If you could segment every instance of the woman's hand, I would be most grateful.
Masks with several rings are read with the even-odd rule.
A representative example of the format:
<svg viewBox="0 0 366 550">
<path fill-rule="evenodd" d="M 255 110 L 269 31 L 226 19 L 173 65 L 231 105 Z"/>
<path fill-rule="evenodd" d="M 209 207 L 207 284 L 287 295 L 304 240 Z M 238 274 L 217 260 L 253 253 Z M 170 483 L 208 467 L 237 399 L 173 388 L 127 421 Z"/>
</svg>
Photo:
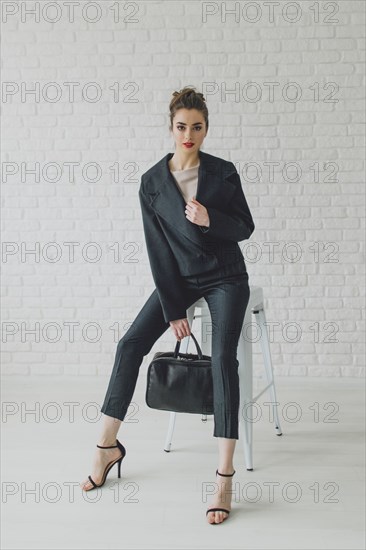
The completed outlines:
<svg viewBox="0 0 366 550">
<path fill-rule="evenodd" d="M 206 207 L 200 203 L 193 197 L 186 205 L 185 214 L 187 219 L 193 223 L 198 224 L 196 225 L 202 226 L 209 227 L 210 222 L 208 213 Z"/>
<path fill-rule="evenodd" d="M 170 325 L 172 329 L 177 340 L 181 341 L 184 337 L 189 336 L 191 333 L 189 324 L 187 318 L 183 318 L 178 320 L 170 321 Z"/>
</svg>

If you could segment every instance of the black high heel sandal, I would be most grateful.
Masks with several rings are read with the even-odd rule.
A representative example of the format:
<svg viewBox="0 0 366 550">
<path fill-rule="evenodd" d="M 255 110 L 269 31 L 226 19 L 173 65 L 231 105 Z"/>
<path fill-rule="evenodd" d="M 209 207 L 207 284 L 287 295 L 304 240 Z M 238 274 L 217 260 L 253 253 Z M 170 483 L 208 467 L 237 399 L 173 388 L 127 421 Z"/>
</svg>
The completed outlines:
<svg viewBox="0 0 366 550">
<path fill-rule="evenodd" d="M 121 457 L 107 464 L 103 474 L 102 482 L 100 484 L 96 484 L 93 480 L 89 474 L 88 478 L 93 486 L 93 488 L 86 490 L 88 491 L 103 486 L 106 480 L 108 474 L 111 469 L 114 465 L 114 464 L 118 463 L 118 478 L 120 478 L 121 463 L 126 455 L 126 450 L 124 446 L 117 440 L 116 441 L 117 445 L 109 446 L 104 447 L 104 446 L 97 445 L 97 447 L 103 449 L 118 448 L 122 453 Z"/>
<path fill-rule="evenodd" d="M 206 517 L 209 512 L 213 512 L 220 511 L 224 512 L 229 515 L 231 511 L 223 508 L 211 508 L 206 511 Z M 216 470 L 216 476 L 217 474 L 224 477 L 233 477 L 236 472 L 234 469 L 234 472 L 231 474 L 222 474 Z M 215 522 L 211 524 L 216 526 L 216 522 Z M 226 518 L 225 517 L 223 521 L 225 521 Z M 220 523 L 222 523 L 221 521 Z"/>
</svg>

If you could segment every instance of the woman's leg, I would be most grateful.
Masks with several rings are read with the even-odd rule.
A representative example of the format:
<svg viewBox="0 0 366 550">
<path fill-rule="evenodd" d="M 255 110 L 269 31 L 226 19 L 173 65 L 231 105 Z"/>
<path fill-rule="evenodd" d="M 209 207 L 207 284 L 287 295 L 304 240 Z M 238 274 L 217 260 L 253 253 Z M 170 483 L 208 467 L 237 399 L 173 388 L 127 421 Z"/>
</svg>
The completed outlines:
<svg viewBox="0 0 366 550">
<path fill-rule="evenodd" d="M 247 278 L 241 276 L 218 283 L 207 290 L 204 295 L 210 311 L 212 326 L 212 344 L 211 348 L 213 384 L 214 410 L 214 437 L 220 437 L 238 439 L 239 405 L 240 398 L 239 393 L 239 382 L 237 353 L 238 343 L 242 330 L 244 318 L 249 299 L 250 291 Z"/>
<path fill-rule="evenodd" d="M 119 429 L 132 399 L 138 377 L 139 369 L 145 355 L 149 352 L 156 341 L 169 327 L 169 323 L 165 322 L 161 306 L 156 289 L 155 289 L 150 296 L 138 314 L 136 318 L 126 333 L 118 343 L 113 368 L 105 398 L 100 412 L 104 413 L 102 428 L 98 441 L 98 445 L 105 446 L 115 445 Z M 96 484 L 100 484 L 106 464 L 119 458 L 121 454 L 118 448 L 106 449 L 96 448 L 92 468 L 91 476 Z M 84 490 L 89 490 L 94 487 L 87 478 L 80 484 Z"/>
<path fill-rule="evenodd" d="M 118 343 L 115 358 L 114 365 L 101 411 L 104 415 L 101 433 L 97 445 L 106 446 L 115 445 L 118 432 L 133 396 L 141 364 L 144 356 L 148 354 L 154 344 L 170 325 L 165 321 L 157 291 L 155 288 L 126 333 Z M 111 461 L 119 458 L 121 454 L 118 448 L 108 449 L 102 449 L 96 448 L 91 476 L 96 484 L 100 483 L 106 465 Z M 187 308 L 198 299 L 197 294 L 192 290 L 186 289 Z M 84 489 L 89 491 L 93 487 L 88 478 L 80 484 Z"/>
<path fill-rule="evenodd" d="M 218 472 L 222 474 L 232 474 L 234 471 L 233 459 L 236 443 L 236 439 L 224 438 L 218 437 L 219 461 Z M 232 489 L 232 477 L 227 477 L 218 475 L 216 476 L 217 490 L 214 499 L 207 508 L 223 508 L 231 511 Z M 207 514 L 207 521 L 210 523 L 220 523 L 226 519 L 228 515 L 225 512 L 217 511 Z"/>
<path fill-rule="evenodd" d="M 239 276 L 225 281 L 210 289 L 204 294 L 210 310 L 212 325 L 212 350 L 211 354 L 213 381 L 214 407 L 214 437 L 218 437 L 219 457 L 218 471 L 223 474 L 230 474 L 234 473 L 233 457 L 236 441 L 239 437 L 238 430 L 240 397 L 239 392 L 239 384 L 237 350 L 250 293 L 248 282 L 248 277 Z M 232 478 L 217 475 L 216 481 L 219 487 L 214 500 L 208 508 L 219 507 L 231 510 L 231 490 Z M 224 512 L 212 512 L 207 515 L 208 523 L 221 523 L 228 515 Z"/>
<path fill-rule="evenodd" d="M 143 357 L 149 353 L 153 345 L 159 338 L 169 328 L 169 323 L 165 322 L 161 305 L 156 288 L 150 296 L 142 308 L 126 333 L 118 343 L 116 351 L 114 365 L 103 404 L 101 408 L 101 412 L 116 419 L 123 420 L 132 399 Z M 110 425 L 108 422 L 105 428 L 109 429 Z M 102 435 L 108 435 L 103 432 Z"/>
<path fill-rule="evenodd" d="M 117 459 L 121 456 L 121 454 L 118 448 L 106 449 L 102 449 L 96 448 L 92 465 L 91 476 L 95 483 L 98 484 L 101 482 L 104 471 L 108 463 Z M 111 446 L 116 444 L 117 433 L 122 422 L 121 420 L 108 416 L 103 416 L 103 423 L 101 433 L 97 444 L 101 446 Z M 88 478 L 79 485 L 86 491 L 93 489 L 93 486 Z"/>
</svg>

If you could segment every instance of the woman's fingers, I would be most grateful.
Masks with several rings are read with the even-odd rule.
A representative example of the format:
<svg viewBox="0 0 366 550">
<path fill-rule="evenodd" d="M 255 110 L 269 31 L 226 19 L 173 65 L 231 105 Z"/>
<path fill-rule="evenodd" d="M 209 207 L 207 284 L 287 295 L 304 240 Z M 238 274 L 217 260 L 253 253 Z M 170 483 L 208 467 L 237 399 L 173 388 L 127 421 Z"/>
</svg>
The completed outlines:
<svg viewBox="0 0 366 550">
<path fill-rule="evenodd" d="M 171 326 L 175 336 L 178 341 L 179 339 L 179 341 L 185 337 L 190 335 L 191 333 L 189 324 L 187 319 L 183 319 L 173 323 L 172 322 Z"/>
<path fill-rule="evenodd" d="M 186 335 L 185 332 L 186 331 L 181 328 L 176 328 L 175 333 L 176 338 L 179 340 L 183 339 Z"/>
<path fill-rule="evenodd" d="M 190 327 L 188 321 L 189 320 L 185 320 L 184 323 L 185 331 L 185 335 L 188 336 L 190 335 L 191 331 L 190 332 Z"/>
<path fill-rule="evenodd" d="M 175 327 L 175 333 L 176 339 L 181 340 L 182 338 L 182 334 L 180 329 L 178 328 L 180 327 Z"/>
</svg>

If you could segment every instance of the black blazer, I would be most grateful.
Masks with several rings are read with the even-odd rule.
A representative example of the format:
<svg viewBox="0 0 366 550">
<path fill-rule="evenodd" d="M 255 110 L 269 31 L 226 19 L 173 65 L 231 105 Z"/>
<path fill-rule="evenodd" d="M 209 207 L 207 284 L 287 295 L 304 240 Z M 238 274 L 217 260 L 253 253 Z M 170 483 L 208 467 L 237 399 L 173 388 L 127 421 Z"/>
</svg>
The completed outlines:
<svg viewBox="0 0 366 550">
<path fill-rule="evenodd" d="M 210 223 L 208 228 L 190 222 L 185 215 L 186 202 L 169 168 L 168 162 L 174 153 L 169 153 L 142 175 L 139 194 L 146 245 L 152 273 L 166 322 L 187 317 L 182 276 L 200 274 L 228 264 L 244 260 L 238 242 L 249 238 L 255 227 L 249 208 L 242 189 L 240 178 L 233 163 L 199 150 L 200 163 L 198 173 L 197 201 L 204 205 L 208 212 Z"/>
</svg>

